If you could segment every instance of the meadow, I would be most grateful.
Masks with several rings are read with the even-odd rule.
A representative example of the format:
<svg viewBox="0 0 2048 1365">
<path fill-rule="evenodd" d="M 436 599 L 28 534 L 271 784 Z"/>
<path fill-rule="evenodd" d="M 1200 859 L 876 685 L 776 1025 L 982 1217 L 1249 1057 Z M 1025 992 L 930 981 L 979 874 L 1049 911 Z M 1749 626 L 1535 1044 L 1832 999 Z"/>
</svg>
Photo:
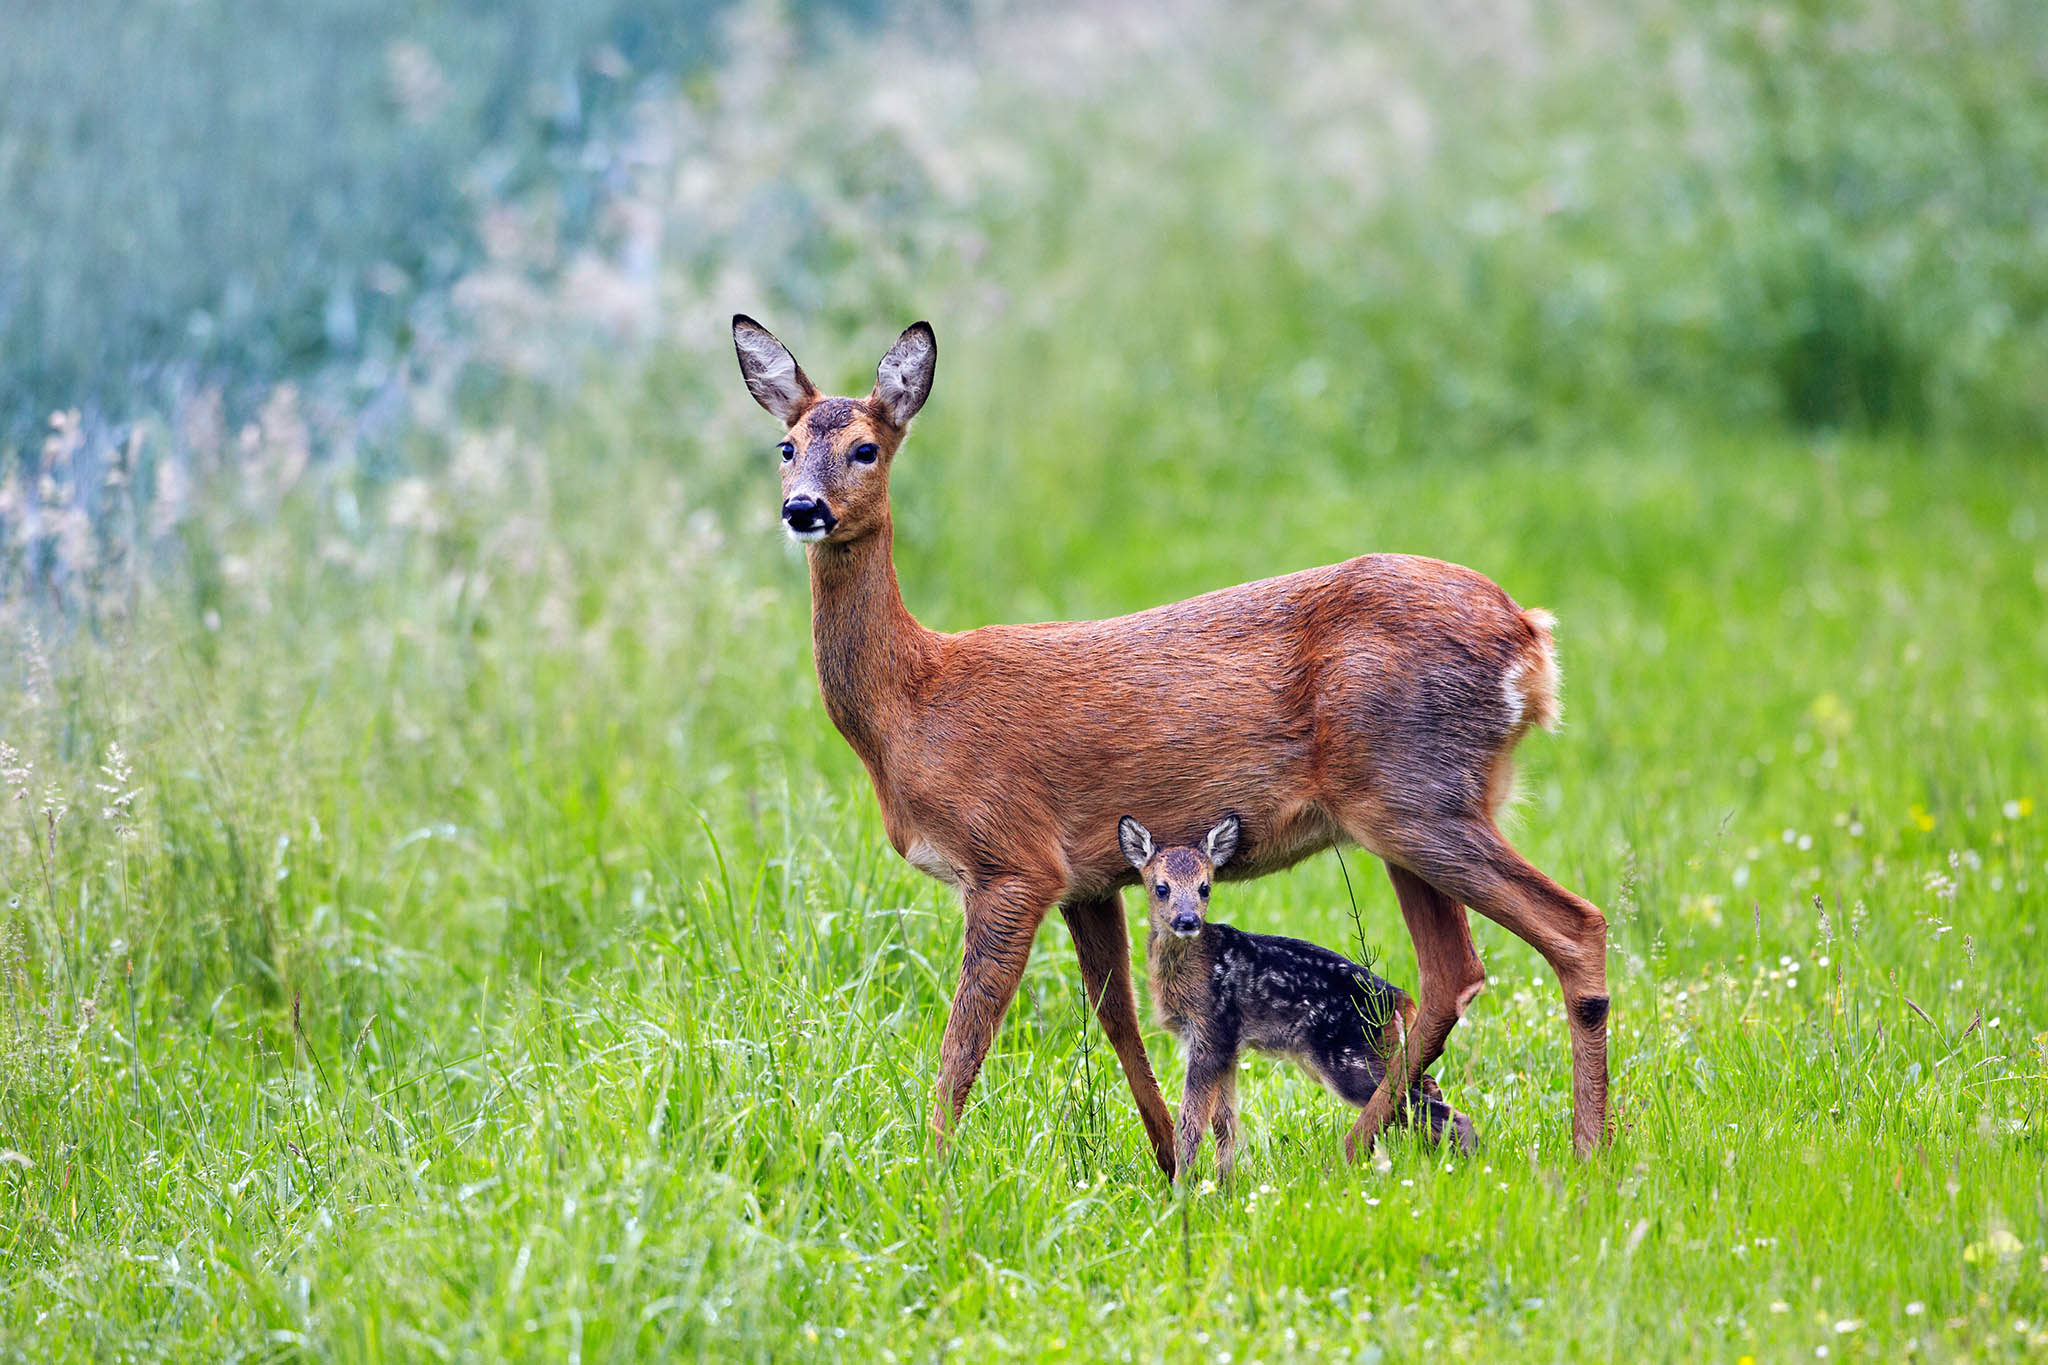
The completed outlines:
<svg viewBox="0 0 2048 1365">
<path fill-rule="evenodd" d="M 0 1010 L 0 1355 L 7 1358 L 1108 1360 L 2022 1358 L 2048 1350 L 2048 993 L 2034 969 L 2048 870 L 2048 463 L 2041 460 L 2039 192 L 1983 168 L 2025 166 L 2048 119 L 2019 45 L 2042 21 L 1994 6 L 1941 52 L 1908 41 L 1946 7 L 1866 5 L 1849 43 L 1815 17 L 1582 9 L 1511 44 L 1407 11 L 1320 43 L 1226 7 L 1196 7 L 1180 29 L 994 19 L 935 52 L 897 31 L 811 53 L 758 15 L 735 24 L 716 74 L 644 111 L 594 246 L 561 245 L 546 196 L 490 206 L 487 261 L 450 288 L 464 326 L 410 359 L 402 422 L 372 422 L 314 377 L 123 419 L 61 411 L 0 479 Z M 816 699 L 803 558 L 776 529 L 775 429 L 742 392 L 724 328 L 739 307 L 774 327 L 822 385 L 854 389 L 904 322 L 930 315 L 941 343 L 937 388 L 894 469 L 898 567 L 909 607 L 934 628 L 1109 614 L 1372 550 L 1466 562 L 1559 617 L 1566 725 L 1523 745 L 1517 845 L 1609 915 L 1615 1139 L 1589 1163 L 1571 1157 L 1565 1021 L 1555 983 L 1530 949 L 1478 921 L 1489 981 L 1435 1073 L 1484 1142 L 1469 1159 L 1396 1135 L 1372 1164 L 1343 1164 L 1345 1110 L 1278 1062 L 1247 1064 L 1238 1172 L 1175 1197 L 1163 1187 L 1054 915 L 954 1143 L 937 1157 L 925 1121 L 962 935 L 955 901 L 889 851 L 865 777 Z M 1217 893 L 1217 918 L 1364 952 L 1410 989 L 1415 967 L 1385 876 L 1356 849 Z M 1685 100 L 1601 82 L 1648 51 L 1694 82 Z M 1339 138 L 1326 113 L 1357 69 L 1378 74 Z M 849 112 L 837 93 L 879 68 L 896 82 Z M 1181 1059 L 1147 1029 L 1170 1099 Z M 1866 62 L 1873 25 L 1904 55 Z"/>
</svg>

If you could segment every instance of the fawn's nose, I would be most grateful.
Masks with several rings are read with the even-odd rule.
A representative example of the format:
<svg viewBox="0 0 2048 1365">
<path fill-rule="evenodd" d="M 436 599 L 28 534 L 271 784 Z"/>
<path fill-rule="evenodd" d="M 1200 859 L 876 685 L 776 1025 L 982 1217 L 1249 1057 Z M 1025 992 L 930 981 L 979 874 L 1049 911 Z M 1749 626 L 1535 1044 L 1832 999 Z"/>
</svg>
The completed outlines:
<svg viewBox="0 0 2048 1365">
<path fill-rule="evenodd" d="M 1179 912 L 1172 916 L 1170 926 L 1176 935 L 1187 936 L 1197 933 L 1201 927 L 1202 921 L 1198 915 L 1190 912 Z"/>
<path fill-rule="evenodd" d="M 819 538 L 831 531 L 838 520 L 826 503 L 821 499 L 807 495 L 789 497 L 782 505 L 782 517 L 789 530 L 800 538 Z"/>
</svg>

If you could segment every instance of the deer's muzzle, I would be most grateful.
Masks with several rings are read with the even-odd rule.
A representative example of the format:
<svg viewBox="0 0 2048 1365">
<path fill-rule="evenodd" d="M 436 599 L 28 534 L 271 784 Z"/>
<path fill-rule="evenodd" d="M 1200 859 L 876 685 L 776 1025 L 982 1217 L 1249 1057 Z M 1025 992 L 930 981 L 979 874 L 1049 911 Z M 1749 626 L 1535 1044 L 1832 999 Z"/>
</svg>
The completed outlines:
<svg viewBox="0 0 2048 1365">
<path fill-rule="evenodd" d="M 802 494 L 787 498 L 782 507 L 782 518 L 791 535 L 801 541 L 813 541 L 823 539 L 836 525 L 838 519 L 822 499 Z"/>
</svg>

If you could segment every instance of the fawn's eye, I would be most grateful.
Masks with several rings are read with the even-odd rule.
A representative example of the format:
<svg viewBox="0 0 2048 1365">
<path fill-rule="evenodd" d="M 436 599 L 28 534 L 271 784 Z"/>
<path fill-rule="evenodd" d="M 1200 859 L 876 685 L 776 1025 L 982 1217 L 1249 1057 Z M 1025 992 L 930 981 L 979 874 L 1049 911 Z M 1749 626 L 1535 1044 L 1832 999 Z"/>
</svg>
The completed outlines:
<svg viewBox="0 0 2048 1365">
<path fill-rule="evenodd" d="M 1155 885 L 1155 891 L 1158 897 L 1165 898 L 1169 893 L 1169 888 L 1167 884 L 1162 882 Z"/>
<path fill-rule="evenodd" d="M 788 441 L 782 441 L 778 447 L 782 461 L 786 463 L 792 460 L 796 452 L 793 443 Z"/>
<path fill-rule="evenodd" d="M 1204 899 L 1208 898 L 1210 894 L 1210 885 L 1205 882 L 1199 885 L 1198 890 L 1199 895 Z"/>
<path fill-rule="evenodd" d="M 864 464 L 872 464 L 877 460 L 879 453 L 878 445 L 871 443 L 863 443 L 852 451 L 851 456 L 854 462 Z"/>
</svg>

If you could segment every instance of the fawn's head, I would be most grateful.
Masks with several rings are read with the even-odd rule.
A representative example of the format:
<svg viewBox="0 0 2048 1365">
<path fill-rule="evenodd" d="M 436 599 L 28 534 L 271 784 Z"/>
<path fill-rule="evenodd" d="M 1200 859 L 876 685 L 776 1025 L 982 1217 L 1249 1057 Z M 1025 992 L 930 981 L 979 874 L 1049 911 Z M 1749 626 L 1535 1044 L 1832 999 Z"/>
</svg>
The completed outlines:
<svg viewBox="0 0 2048 1365">
<path fill-rule="evenodd" d="M 879 364 L 874 389 L 863 399 L 821 396 L 784 345 L 753 319 L 735 314 L 732 333 L 743 379 L 759 404 L 787 428 L 779 447 L 782 463 L 782 519 L 790 535 L 799 542 L 849 543 L 883 528 L 889 521 L 888 469 L 910 423 L 930 393 L 936 365 L 936 339 L 928 323 L 918 322 L 905 330 Z"/>
<path fill-rule="evenodd" d="M 1211 829 L 1200 847 L 1189 845 L 1155 848 L 1150 832 L 1134 818 L 1125 815 L 1118 824 L 1119 845 L 1124 855 L 1139 872 L 1153 929 L 1186 938 L 1199 934 L 1204 925 L 1215 869 L 1226 863 L 1237 849 L 1241 827 L 1238 817 L 1230 814 Z"/>
</svg>

